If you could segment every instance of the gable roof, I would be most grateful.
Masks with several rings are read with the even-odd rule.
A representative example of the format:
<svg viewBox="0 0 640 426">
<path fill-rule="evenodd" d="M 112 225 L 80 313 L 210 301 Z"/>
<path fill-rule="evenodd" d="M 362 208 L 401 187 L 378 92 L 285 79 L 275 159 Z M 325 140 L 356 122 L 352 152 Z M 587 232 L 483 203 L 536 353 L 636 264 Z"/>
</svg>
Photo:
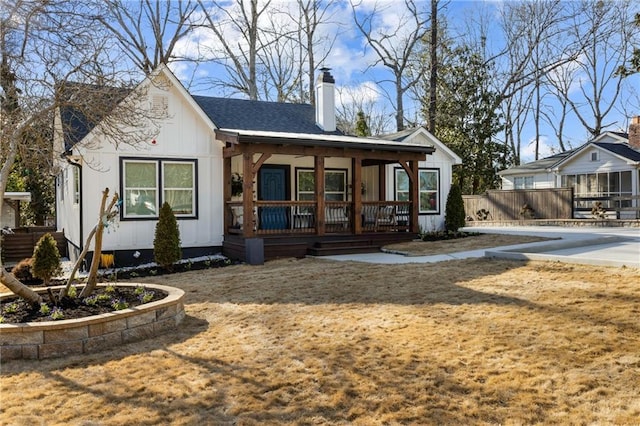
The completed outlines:
<svg viewBox="0 0 640 426">
<path fill-rule="evenodd" d="M 315 123 L 315 108 L 308 104 L 282 103 L 190 95 L 175 76 L 165 65 L 161 65 L 137 87 L 143 87 L 153 83 L 155 77 L 162 75 L 168 78 L 180 94 L 202 119 L 226 142 L 259 140 L 263 143 L 283 143 L 303 145 L 320 145 L 348 148 L 358 148 L 377 150 L 410 152 L 430 154 L 434 152 L 434 147 L 421 141 L 395 141 L 378 138 L 363 138 L 345 135 L 341 131 L 325 132 Z M 113 98 L 113 103 L 110 110 L 104 109 L 105 113 L 100 117 L 87 117 L 73 108 L 61 109 L 65 147 L 68 152 L 73 146 L 87 136 L 109 111 L 136 89 L 120 89 L 106 88 L 120 94 Z"/>
<path fill-rule="evenodd" d="M 61 98 L 60 115 L 65 152 L 71 150 L 73 146 L 83 140 L 98 123 L 114 109 L 132 90 L 131 88 L 118 88 L 73 82 L 66 82 L 57 87 L 58 96 Z"/>
<path fill-rule="evenodd" d="M 538 160 L 512 167 L 498 172 L 497 174 L 501 176 L 515 175 L 525 173 L 529 173 L 544 172 L 575 153 L 578 149 L 572 149 L 574 150 L 565 151 L 561 153 L 557 153 L 551 156 Z"/>
<path fill-rule="evenodd" d="M 421 143 L 415 138 L 419 135 L 424 136 L 427 140 L 439 150 L 445 153 L 453 160 L 453 164 L 462 164 L 462 159 L 442 142 L 422 126 L 410 128 L 397 132 L 379 136 L 379 138 L 392 141 L 407 143 Z"/>
<path fill-rule="evenodd" d="M 339 130 L 332 132 L 326 132 L 316 125 L 314 107 L 308 104 L 299 104 L 250 100 L 192 95 L 193 99 L 216 126 L 221 129 L 227 129 L 289 133 L 298 133 L 320 135 L 324 134 L 343 135 Z"/>
<path fill-rule="evenodd" d="M 640 162 L 640 151 L 633 148 L 627 143 L 628 138 L 628 134 L 621 132 L 606 132 L 577 148 L 553 155 L 540 160 L 512 167 L 498 172 L 498 175 L 502 176 L 517 175 L 525 173 L 537 173 L 544 172 L 557 168 L 563 164 L 570 161 L 576 155 L 591 146 L 595 146 L 601 149 L 608 151 L 622 159 L 634 162 Z M 608 136 L 612 137 L 620 142 L 598 142 Z"/>
<path fill-rule="evenodd" d="M 640 162 L 640 152 L 632 148 L 629 144 L 625 143 L 614 143 L 596 142 L 592 144 L 609 151 L 619 156 L 632 161 Z"/>
</svg>

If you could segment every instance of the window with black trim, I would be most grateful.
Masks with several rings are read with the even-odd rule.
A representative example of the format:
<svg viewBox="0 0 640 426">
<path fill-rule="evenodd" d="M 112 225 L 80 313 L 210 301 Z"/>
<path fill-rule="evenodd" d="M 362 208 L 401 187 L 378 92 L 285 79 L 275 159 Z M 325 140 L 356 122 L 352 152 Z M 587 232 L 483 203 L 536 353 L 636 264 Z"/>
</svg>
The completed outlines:
<svg viewBox="0 0 640 426">
<path fill-rule="evenodd" d="M 439 214 L 440 210 L 439 187 L 439 169 L 419 169 L 418 173 L 419 177 L 419 212 L 425 214 Z M 405 170 L 400 168 L 395 168 L 395 199 L 398 201 L 407 201 L 410 199 L 409 192 L 409 178 Z"/>
<path fill-rule="evenodd" d="M 151 160 L 132 158 L 122 159 L 121 160 L 121 193 L 123 194 L 122 219 L 158 218 L 159 208 L 165 201 L 169 203 L 176 217 L 196 217 L 197 195 L 196 189 L 197 169 L 197 160 L 166 160 L 158 159 Z"/>
</svg>

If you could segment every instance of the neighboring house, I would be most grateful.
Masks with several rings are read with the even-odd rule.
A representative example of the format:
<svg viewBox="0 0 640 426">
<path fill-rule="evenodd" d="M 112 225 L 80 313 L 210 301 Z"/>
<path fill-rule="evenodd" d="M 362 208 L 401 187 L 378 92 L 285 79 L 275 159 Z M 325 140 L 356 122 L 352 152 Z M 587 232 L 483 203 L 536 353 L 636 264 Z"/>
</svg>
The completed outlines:
<svg viewBox="0 0 640 426">
<path fill-rule="evenodd" d="M 0 220 L 0 228 L 16 228 L 20 226 L 20 202 L 31 202 L 31 193 L 27 192 L 4 192 L 3 205 Z"/>
<path fill-rule="evenodd" d="M 96 221 L 102 192 L 106 186 L 122 196 L 119 223 L 104 233 L 103 251 L 115 254 L 117 266 L 152 260 L 153 242 L 159 207 L 165 201 L 170 203 L 178 220 L 184 257 L 223 252 L 231 257 L 258 263 L 264 258 L 326 253 L 341 250 L 364 250 L 386 242 L 412 239 L 421 229 L 441 229 L 444 221 L 444 205 L 450 187 L 452 166 L 461 160 L 425 130 L 420 128 L 383 138 L 361 138 L 342 134 L 335 126 L 334 81 L 326 68 L 318 81 L 316 106 L 219 98 L 190 95 L 169 70 L 162 66 L 135 89 L 147 95 L 150 109 L 164 111 L 157 135 L 141 146 L 116 145 L 104 140 L 96 126 L 63 109 L 57 113 L 55 147 L 62 154 L 57 182 L 56 206 L 59 230 L 64 230 L 70 245 L 71 258 L 78 254 Z M 239 196 L 233 189 L 244 189 Z"/>
<path fill-rule="evenodd" d="M 627 197 L 640 195 L 640 117 L 633 117 L 628 133 L 606 132 L 578 148 L 551 156 L 540 160 L 507 169 L 498 173 L 502 180 L 502 190 L 573 187 L 575 197 L 605 197 L 616 196 Z M 637 207 L 639 199 L 622 201 L 617 207 Z M 636 218 L 636 212 L 632 211 L 625 213 L 630 218 Z M 577 206 L 590 210 L 591 204 Z M 576 214 L 576 217 L 589 216 L 589 212 L 582 214 Z M 615 207 L 605 200 L 604 207 Z M 624 212 L 620 218 L 626 218 Z"/>
</svg>

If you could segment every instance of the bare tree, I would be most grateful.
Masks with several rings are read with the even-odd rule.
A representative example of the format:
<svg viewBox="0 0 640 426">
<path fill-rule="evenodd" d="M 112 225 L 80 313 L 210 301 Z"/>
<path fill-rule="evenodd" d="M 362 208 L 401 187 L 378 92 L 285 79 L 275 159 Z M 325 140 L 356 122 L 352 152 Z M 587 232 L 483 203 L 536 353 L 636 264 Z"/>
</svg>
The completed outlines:
<svg viewBox="0 0 640 426">
<path fill-rule="evenodd" d="M 275 10 L 269 10 L 268 14 L 269 18 L 262 29 L 263 35 L 259 40 L 260 45 L 258 62 L 262 65 L 260 70 L 255 74 L 262 89 L 262 96 L 258 95 L 262 100 L 274 100 L 278 102 L 284 102 L 292 99 L 297 91 L 302 76 L 297 61 L 296 55 L 300 42 L 297 38 L 295 28 L 291 27 L 291 22 L 282 14 Z"/>
<path fill-rule="evenodd" d="M 332 18 L 331 7 L 331 1 L 322 2 L 321 0 L 297 0 L 299 12 L 300 58 L 300 66 L 301 74 L 305 62 L 307 66 L 306 75 L 308 83 L 308 90 L 309 104 L 315 105 L 315 74 L 317 65 L 323 62 L 328 55 L 337 35 L 335 33 L 332 38 L 317 38 L 318 30 L 321 25 L 329 23 Z M 320 59 L 316 60 L 317 48 L 323 44 L 327 45 Z M 299 81 L 300 98 L 304 99 L 304 92 L 303 77 Z"/>
<path fill-rule="evenodd" d="M 367 45 L 373 49 L 378 59 L 370 66 L 373 67 L 381 64 L 390 70 L 393 75 L 392 81 L 395 92 L 396 125 L 398 131 L 404 129 L 405 123 L 404 98 L 405 93 L 418 83 L 420 76 L 426 71 L 422 68 L 424 62 L 417 60 L 416 50 L 420 42 L 428 31 L 429 15 L 419 10 L 420 3 L 413 0 L 404 0 L 404 9 L 393 26 L 385 28 L 381 25 L 382 13 L 390 11 L 391 6 L 395 12 L 399 4 L 394 4 L 385 8 L 375 5 L 372 12 L 363 16 L 358 10 L 359 3 L 352 3 L 352 8 L 355 25 L 367 41 Z M 411 67 L 415 68 L 409 73 Z"/>
<path fill-rule="evenodd" d="M 198 0 L 204 20 L 198 26 L 211 31 L 217 44 L 210 47 L 208 53 L 214 62 L 218 63 L 226 69 L 229 80 L 217 79 L 212 83 L 230 88 L 237 92 L 245 94 L 249 99 L 258 100 L 258 70 L 259 50 L 263 48 L 266 42 L 261 43 L 262 31 L 259 21 L 269 7 L 271 0 L 266 0 L 260 6 L 258 0 L 235 0 L 232 7 L 227 6 L 225 2 Z"/>
<path fill-rule="evenodd" d="M 372 96 L 372 92 L 377 90 L 372 84 L 360 88 L 346 87 L 337 88 L 337 106 L 336 104 L 337 125 L 344 133 L 355 135 L 358 118 L 358 113 L 363 113 L 367 122 L 371 135 L 380 135 L 386 133 L 392 121 L 392 115 L 380 107 L 380 103 L 377 100 L 379 94 Z"/>
<path fill-rule="evenodd" d="M 2 56 L 0 86 L 2 90 L 0 145 L 0 210 L 9 175 L 17 155 L 23 155 L 25 150 L 37 151 L 36 141 L 30 141 L 29 137 L 40 134 L 39 127 L 51 128 L 54 115 L 66 107 L 83 119 L 100 125 L 97 133 L 123 143 L 133 143 L 147 139 L 154 127 L 145 114 L 145 108 L 135 96 L 129 95 L 123 100 L 127 90 L 97 94 L 96 90 L 107 85 L 121 86 L 129 75 L 113 72 L 104 65 L 117 58 L 109 56 L 112 51 L 105 35 L 96 30 L 89 10 L 83 3 L 52 0 L 46 2 L 23 0 L 15 2 L 2 2 L 2 14 L 0 18 L 0 48 Z M 0 263 L 0 281 L 15 293 L 34 304 L 39 303 L 41 299 L 5 270 Z M 39 156 L 39 167 L 45 168 L 51 167 L 54 156 Z M 111 120 L 133 127 L 110 127 Z M 83 84 L 71 84 L 74 79 Z"/>
<path fill-rule="evenodd" d="M 190 0 L 168 0 L 162 1 L 142 0 L 138 2 L 134 2 L 123 0 L 106 0 L 97 3 L 104 11 L 96 15 L 97 20 L 115 37 L 117 43 L 137 68 L 148 75 L 161 64 L 167 64 L 178 59 L 175 55 L 176 44 L 191 31 L 190 21 L 197 8 L 197 4 Z"/>
<path fill-rule="evenodd" d="M 437 88 L 438 66 L 438 6 L 439 0 L 431 0 L 431 7 L 430 52 L 430 64 L 429 97 L 429 103 L 427 119 L 427 129 L 433 134 L 435 133 L 436 125 L 437 101 Z"/>
<path fill-rule="evenodd" d="M 576 6 L 581 20 L 577 20 L 571 29 L 574 37 L 583 41 L 583 47 L 575 62 L 578 67 L 580 81 L 578 95 L 570 95 L 567 99 L 573 112 L 591 136 L 596 137 L 606 128 L 617 123 L 606 121 L 607 116 L 613 111 L 621 95 L 625 79 L 619 75 L 619 70 L 628 66 L 628 59 L 632 56 L 633 48 L 631 41 L 637 37 L 640 29 L 634 25 L 631 10 L 631 1 L 620 1 L 585 0 Z"/>
</svg>

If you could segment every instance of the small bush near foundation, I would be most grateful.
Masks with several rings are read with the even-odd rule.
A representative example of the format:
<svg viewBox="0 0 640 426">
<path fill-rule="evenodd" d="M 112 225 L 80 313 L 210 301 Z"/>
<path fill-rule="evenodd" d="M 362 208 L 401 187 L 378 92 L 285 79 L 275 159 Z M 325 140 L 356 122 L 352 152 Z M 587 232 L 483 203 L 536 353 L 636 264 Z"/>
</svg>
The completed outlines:
<svg viewBox="0 0 640 426">
<path fill-rule="evenodd" d="M 154 258 L 155 262 L 168 270 L 172 270 L 174 264 L 181 259 L 180 234 L 176 218 L 169 204 L 165 202 L 160 210 L 158 223 L 156 224 L 155 237 L 153 242 L 154 250 Z"/>
<path fill-rule="evenodd" d="M 460 228 L 465 226 L 465 217 L 464 204 L 460 187 L 456 184 L 453 184 L 447 198 L 445 210 L 445 230 L 452 232 L 456 232 Z"/>
<path fill-rule="evenodd" d="M 61 258 L 57 246 L 56 241 L 50 233 L 45 233 L 40 239 L 35 247 L 33 257 L 32 272 L 34 276 L 43 279 L 45 285 L 48 285 L 54 275 L 60 272 L 61 268 Z"/>
</svg>

